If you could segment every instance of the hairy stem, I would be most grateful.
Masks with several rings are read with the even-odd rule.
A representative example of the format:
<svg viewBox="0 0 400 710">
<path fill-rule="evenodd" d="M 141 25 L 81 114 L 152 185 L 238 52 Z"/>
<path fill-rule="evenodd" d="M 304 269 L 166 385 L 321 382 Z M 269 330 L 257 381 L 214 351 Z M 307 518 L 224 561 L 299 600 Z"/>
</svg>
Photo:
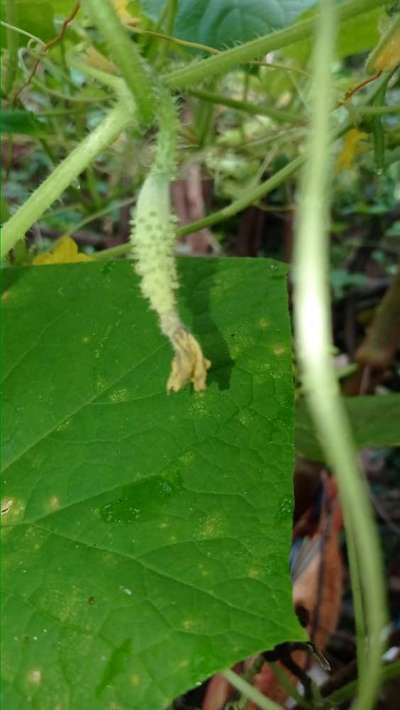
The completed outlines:
<svg viewBox="0 0 400 710">
<path fill-rule="evenodd" d="M 190 65 L 177 70 L 165 76 L 165 80 L 169 87 L 175 89 L 188 87 L 200 81 L 209 79 L 213 76 L 225 73 L 240 64 L 257 58 L 271 51 L 279 49 L 312 36 L 315 27 L 316 17 L 295 23 L 286 29 L 274 32 L 200 61 L 196 64 Z M 337 12 L 339 21 L 344 21 L 359 14 L 363 13 L 385 4 L 387 0 L 347 0 L 340 5 Z"/>
<path fill-rule="evenodd" d="M 77 146 L 64 161 L 62 161 L 43 183 L 38 187 L 28 199 L 2 227 L 1 236 L 1 259 L 5 256 L 25 234 L 30 228 L 83 170 L 91 163 L 93 159 L 112 143 L 116 139 L 123 129 L 127 127 L 133 118 L 133 107 L 126 101 L 122 101 L 113 108 L 100 125 Z"/>
<path fill-rule="evenodd" d="M 154 103 L 152 87 L 147 66 L 141 56 L 135 42 L 131 41 L 128 33 L 122 24 L 110 0 L 82 0 L 82 4 L 98 29 L 105 39 L 112 59 L 118 67 L 124 79 L 136 102 L 139 117 L 145 124 L 152 121 L 154 109 Z"/>
<path fill-rule="evenodd" d="M 311 105 L 312 117 L 309 135 L 306 165 L 302 180 L 295 253 L 295 314 L 299 360 L 302 366 L 303 379 L 311 412 L 328 460 L 337 476 L 345 523 L 353 548 L 350 562 L 352 578 L 360 582 L 363 604 L 358 604 L 356 610 L 358 616 L 366 614 L 358 621 L 358 628 L 368 628 L 368 646 L 364 645 L 364 639 L 359 639 L 359 647 L 363 646 L 365 651 L 359 681 L 356 708 L 372 709 L 378 689 L 383 641 L 382 636 L 386 615 L 381 556 L 366 485 L 360 472 L 348 417 L 341 401 L 331 357 L 332 348 L 328 267 L 329 254 L 328 247 L 330 164 L 330 114 L 332 109 L 331 70 L 334 54 L 336 4 L 330 0 L 322 0 L 317 32 L 313 66 L 313 92 Z"/>
</svg>

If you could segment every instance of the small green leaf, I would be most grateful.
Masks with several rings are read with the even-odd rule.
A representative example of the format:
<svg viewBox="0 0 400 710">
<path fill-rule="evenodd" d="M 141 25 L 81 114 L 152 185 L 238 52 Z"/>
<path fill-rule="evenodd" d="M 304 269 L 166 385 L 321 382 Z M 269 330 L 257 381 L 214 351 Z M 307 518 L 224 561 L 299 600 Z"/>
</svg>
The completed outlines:
<svg viewBox="0 0 400 710">
<path fill-rule="evenodd" d="M 39 135 L 45 133 L 46 129 L 44 125 L 40 123 L 37 118 L 32 112 L 21 110 L 16 110 L 14 111 L 0 111 L 0 133 L 28 134 L 29 135 Z"/>
<path fill-rule="evenodd" d="M 315 0 L 266 0 L 206 0 L 180 0 L 173 35 L 181 39 L 197 42 L 221 49 L 239 42 L 246 42 L 259 36 L 287 26 L 305 9 L 315 4 Z M 142 5 L 144 11 L 155 21 L 159 18 L 165 4 L 165 0 L 143 0 Z"/>
<path fill-rule="evenodd" d="M 164 390 L 172 353 L 159 331 L 156 317 L 141 297 L 137 278 L 129 262 L 5 269 L 2 300 L 4 313 L 3 458 L 4 582 L 1 596 L 4 608 L 3 706 L 14 709 L 63 707 L 93 709 L 116 707 L 161 710 L 178 694 L 239 659 L 283 641 L 306 638 L 293 612 L 288 567 L 292 517 L 293 415 L 292 368 L 285 267 L 272 262 L 248 259 L 180 260 L 182 314 L 213 363 L 207 392 L 196 394 L 188 388 L 169 397 Z"/>
<path fill-rule="evenodd" d="M 344 403 L 351 421 L 355 441 L 358 448 L 371 447 L 381 448 L 390 447 L 396 447 L 400 445 L 400 394 L 388 395 L 362 396 L 344 399 Z M 325 457 L 317 439 L 314 427 L 305 403 L 302 399 L 297 403 L 296 412 L 296 449 L 299 454 L 311 460 L 324 461 Z"/>
</svg>

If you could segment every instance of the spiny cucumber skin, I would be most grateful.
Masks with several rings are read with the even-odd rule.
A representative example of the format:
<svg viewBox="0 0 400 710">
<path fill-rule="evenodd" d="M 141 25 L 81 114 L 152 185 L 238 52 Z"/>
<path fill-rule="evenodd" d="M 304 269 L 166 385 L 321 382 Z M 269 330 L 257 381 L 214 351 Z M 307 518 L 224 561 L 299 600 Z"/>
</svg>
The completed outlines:
<svg viewBox="0 0 400 710">
<path fill-rule="evenodd" d="M 139 194 L 132 226 L 131 241 L 136 262 L 136 271 L 141 277 L 141 289 L 143 294 L 150 302 L 152 308 L 158 313 L 161 318 L 166 314 L 176 310 L 175 292 L 178 287 L 178 282 L 174 254 L 174 246 L 176 237 L 175 220 L 170 211 L 169 176 L 161 173 L 152 171 L 145 180 Z"/>
</svg>

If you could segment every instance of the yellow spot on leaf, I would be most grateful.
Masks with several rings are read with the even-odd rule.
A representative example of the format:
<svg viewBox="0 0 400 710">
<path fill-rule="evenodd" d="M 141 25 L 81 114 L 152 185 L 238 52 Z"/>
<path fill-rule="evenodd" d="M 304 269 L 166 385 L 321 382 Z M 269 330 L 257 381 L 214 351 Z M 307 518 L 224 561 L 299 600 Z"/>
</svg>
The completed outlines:
<svg viewBox="0 0 400 710">
<path fill-rule="evenodd" d="M 66 430 L 70 425 L 71 423 L 71 419 L 67 419 L 62 422 L 56 427 L 56 431 L 59 432 Z"/>
<path fill-rule="evenodd" d="M 368 138 L 367 134 L 355 128 L 349 130 L 346 134 L 342 148 L 342 149 L 337 159 L 337 171 L 343 170 L 351 168 L 355 158 L 363 149 L 362 141 Z"/>
<path fill-rule="evenodd" d="M 214 538 L 221 534 L 222 530 L 222 517 L 218 515 L 209 515 L 202 523 L 199 531 L 200 537 L 210 539 Z"/>
<path fill-rule="evenodd" d="M 195 627 L 195 623 L 194 619 L 190 618 L 188 618 L 183 620 L 182 626 L 185 631 L 190 631 Z"/>
<path fill-rule="evenodd" d="M 89 261 L 93 261 L 94 257 L 79 252 L 77 243 L 68 235 L 65 235 L 57 240 L 53 248 L 48 252 L 39 255 L 34 258 L 32 262 L 35 265 L 61 264 L 72 263 L 76 263 Z"/>
<path fill-rule="evenodd" d="M 7 524 L 13 524 L 20 520 L 23 515 L 25 511 L 25 505 L 22 501 L 15 498 L 9 497 L 5 497 L 1 502 L 1 515 L 4 520 L 7 521 Z"/>
<path fill-rule="evenodd" d="M 140 675 L 136 673 L 130 676 L 130 681 L 133 686 L 136 687 L 140 686 L 142 679 Z"/>
<path fill-rule="evenodd" d="M 286 349 L 284 345 L 280 344 L 277 344 L 273 349 L 274 354 L 278 356 L 279 356 L 285 353 L 286 351 Z"/>
<path fill-rule="evenodd" d="M 49 499 L 48 504 L 48 508 L 53 512 L 59 509 L 60 507 L 60 501 L 58 497 L 59 496 L 53 496 Z"/>
<path fill-rule="evenodd" d="M 187 668 L 189 664 L 189 659 L 185 658 L 177 662 L 177 667 L 181 669 Z"/>
<path fill-rule="evenodd" d="M 29 682 L 35 685 L 39 685 L 41 683 L 42 677 L 42 673 L 40 669 L 32 669 L 32 670 L 28 672 L 28 677 L 27 675 L 28 682 Z"/>
<path fill-rule="evenodd" d="M 116 390 L 110 394 L 109 398 L 113 403 L 117 403 L 126 402 L 128 399 L 128 390 L 124 388 L 122 389 Z"/>
</svg>

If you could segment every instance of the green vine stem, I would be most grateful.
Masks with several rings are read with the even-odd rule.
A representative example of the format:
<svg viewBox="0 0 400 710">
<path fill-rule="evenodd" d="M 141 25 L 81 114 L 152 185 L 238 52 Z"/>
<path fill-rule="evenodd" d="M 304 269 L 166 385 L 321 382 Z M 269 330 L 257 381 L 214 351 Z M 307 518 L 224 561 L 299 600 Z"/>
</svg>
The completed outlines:
<svg viewBox="0 0 400 710">
<path fill-rule="evenodd" d="M 152 82 L 149 75 L 149 70 L 141 56 L 136 44 L 130 38 L 128 33 L 122 24 L 110 0 L 82 0 L 83 6 L 105 39 L 112 59 L 118 67 L 124 79 L 136 102 L 139 117 L 145 125 L 152 121 L 154 109 L 154 102 L 152 90 Z"/>
<path fill-rule="evenodd" d="M 21 207 L 4 226 L 1 252 L 2 258 L 40 217 L 99 152 L 113 141 L 129 122 L 130 109 L 124 113 L 121 102 L 120 110 L 114 109 L 101 125 L 68 156 Z M 314 19 L 298 23 L 294 26 L 247 43 L 167 75 L 164 82 L 171 88 L 177 88 L 182 85 L 186 85 L 230 69 L 242 61 L 254 59 L 264 52 L 282 47 L 310 36 L 315 23 Z M 178 231 L 178 236 L 183 236 L 197 229 L 217 223 L 237 213 L 253 201 L 261 198 L 295 171 L 302 164 L 302 158 L 297 158 L 284 168 L 252 191 L 222 210 Z M 129 85 L 135 97 L 141 103 L 142 111 L 147 115 L 150 87 L 140 56 L 133 44 L 128 40 L 128 46 L 124 39 L 123 50 L 114 50 L 121 54 L 123 68 L 119 65 L 124 78 L 128 75 Z M 125 31 L 108 0 L 84 0 L 85 4 L 91 8 L 100 24 L 104 21 L 102 28 L 109 35 L 110 27 L 117 26 L 117 35 L 113 35 L 111 43 L 115 49 L 115 37 L 123 35 L 127 39 Z M 349 0 L 338 7 L 338 15 L 341 20 L 363 13 L 379 5 L 384 4 L 384 0 Z M 125 245 L 116 248 L 121 255 L 126 253 Z M 98 141 L 101 146 L 92 153 L 93 147 Z M 108 23 L 109 15 L 114 17 L 112 25 Z M 101 138 L 104 134 L 106 138 L 103 146 Z M 103 258 L 112 256 L 109 250 Z M 217 65 L 208 63 L 217 60 Z"/>
<path fill-rule="evenodd" d="M 28 230 L 75 179 L 92 161 L 99 154 L 113 142 L 123 130 L 132 122 L 134 115 L 134 110 L 131 102 L 121 100 L 109 113 L 100 125 L 81 142 L 57 167 L 3 226 L 1 233 L 1 258 L 3 259 Z"/>
<path fill-rule="evenodd" d="M 383 115 L 387 114 L 400 113 L 400 104 L 396 105 L 381 105 L 361 107 L 355 106 L 354 108 L 354 112 L 363 116 L 372 116 Z"/>
<path fill-rule="evenodd" d="M 8 96 L 12 89 L 14 82 L 17 68 L 18 58 L 17 54 L 18 48 L 18 36 L 12 28 L 16 23 L 16 11 L 15 0 L 6 0 L 5 7 L 5 12 L 7 23 L 6 31 L 7 43 L 7 56 L 6 75 L 4 89 L 5 96 Z"/>
<path fill-rule="evenodd" d="M 350 553 L 350 569 L 355 585 L 359 585 L 355 609 L 358 618 L 357 633 L 364 627 L 368 630 L 368 638 L 358 638 L 358 647 L 362 654 L 356 707 L 365 710 L 373 707 L 379 686 L 384 627 L 386 620 L 385 599 L 381 555 L 366 485 L 359 468 L 349 422 L 341 400 L 331 356 L 332 350 L 328 269 L 328 244 L 330 164 L 330 116 L 332 108 L 331 65 L 334 59 L 335 25 L 336 4 L 330 0 L 321 0 L 313 66 L 313 91 L 311 103 L 311 123 L 308 142 L 307 159 L 302 180 L 295 251 L 295 315 L 298 353 L 310 409 L 328 460 L 337 476 Z"/>
<path fill-rule="evenodd" d="M 306 39 L 312 35 L 315 27 L 316 18 L 311 18 L 296 23 L 286 29 L 274 32 L 228 50 L 172 72 L 165 76 L 165 80 L 168 86 L 173 89 L 189 87 L 213 76 L 227 72 L 241 63 L 255 59 L 271 51 L 280 49 L 296 42 Z M 375 9 L 380 6 L 386 4 L 387 0 L 346 0 L 338 6 L 337 16 L 340 21 L 344 21 L 364 12 Z"/>
<path fill-rule="evenodd" d="M 263 115 L 271 118 L 279 122 L 292 123 L 298 124 L 301 123 L 301 117 L 297 114 L 290 112 L 248 102 L 233 99 L 227 96 L 197 89 L 191 89 L 187 92 L 192 96 L 208 102 L 225 106 L 236 110 L 245 112 L 254 115 Z"/>
<path fill-rule="evenodd" d="M 179 238 L 221 222 L 233 216 L 260 199 L 276 188 L 298 170 L 304 161 L 303 157 L 296 157 L 280 170 L 263 182 L 256 186 L 243 191 L 242 196 L 225 207 L 199 220 L 188 225 L 183 226 L 177 229 L 177 237 Z M 99 252 L 94 256 L 100 260 L 112 257 L 127 255 L 131 250 L 130 244 L 124 244 Z"/>
<path fill-rule="evenodd" d="M 329 703 L 329 707 L 336 707 L 349 700 L 357 693 L 357 681 L 352 681 L 328 695 L 323 694 L 323 700 L 327 703 Z M 398 660 L 383 666 L 382 671 L 382 682 L 386 682 L 400 677 L 400 660 Z"/>
<path fill-rule="evenodd" d="M 249 684 L 246 680 L 230 669 L 227 669 L 221 673 L 228 681 L 230 684 L 251 701 L 255 703 L 262 710 L 281 710 L 281 706 L 269 699 L 253 686 Z"/>
</svg>

